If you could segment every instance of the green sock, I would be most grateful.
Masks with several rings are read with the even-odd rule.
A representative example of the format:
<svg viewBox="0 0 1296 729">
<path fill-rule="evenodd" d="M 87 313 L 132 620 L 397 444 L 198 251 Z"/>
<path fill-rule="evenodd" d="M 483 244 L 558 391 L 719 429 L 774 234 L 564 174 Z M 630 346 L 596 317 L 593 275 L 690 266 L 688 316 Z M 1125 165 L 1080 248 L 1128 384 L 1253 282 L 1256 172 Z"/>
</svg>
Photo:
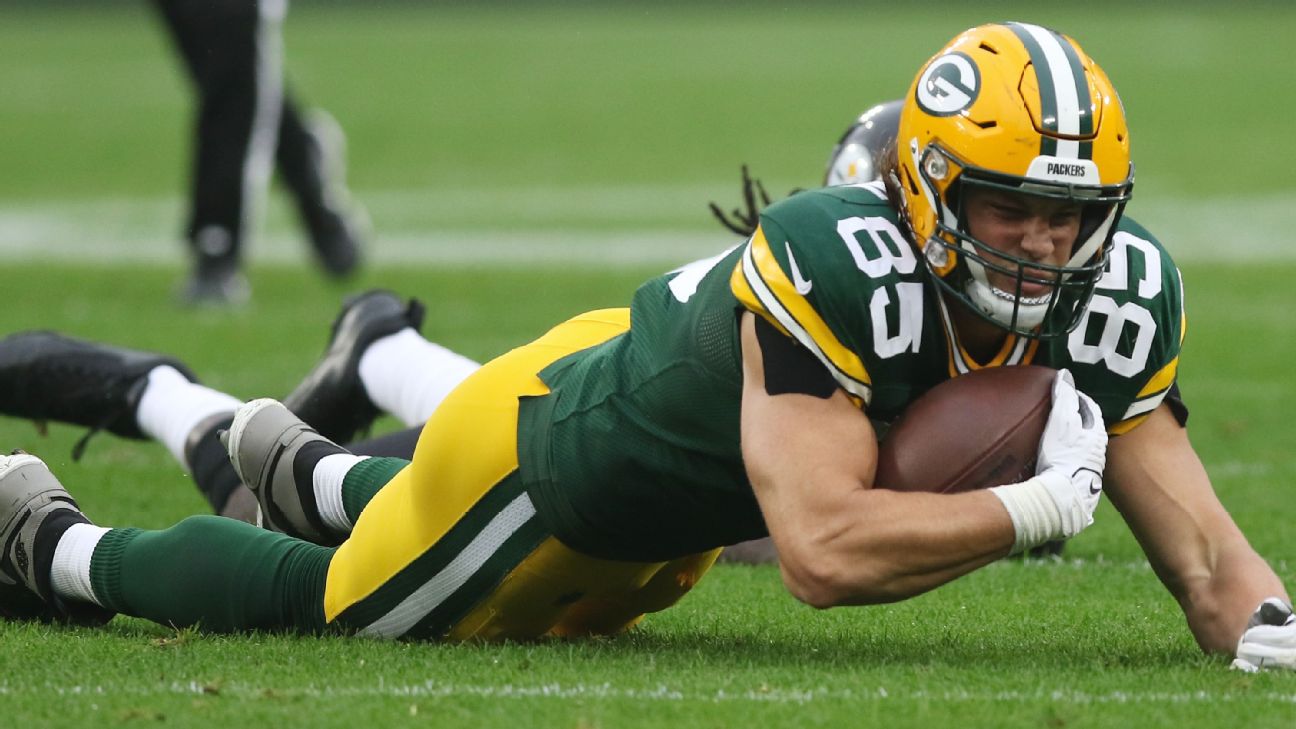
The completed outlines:
<svg viewBox="0 0 1296 729">
<path fill-rule="evenodd" d="M 165 530 L 113 529 L 103 536 L 92 557 L 90 574 L 93 591 L 109 609 L 168 625 L 183 626 L 200 625 L 203 629 L 220 632 L 256 629 L 320 632 L 324 629 L 323 598 L 327 569 L 334 550 L 230 519 L 195 515 Z"/>
<path fill-rule="evenodd" d="M 379 490 L 404 468 L 409 465 L 410 461 L 392 457 L 372 457 L 359 462 L 348 471 L 344 478 L 342 486 L 342 497 L 343 507 L 351 524 L 355 524 L 364 508 Z"/>
</svg>

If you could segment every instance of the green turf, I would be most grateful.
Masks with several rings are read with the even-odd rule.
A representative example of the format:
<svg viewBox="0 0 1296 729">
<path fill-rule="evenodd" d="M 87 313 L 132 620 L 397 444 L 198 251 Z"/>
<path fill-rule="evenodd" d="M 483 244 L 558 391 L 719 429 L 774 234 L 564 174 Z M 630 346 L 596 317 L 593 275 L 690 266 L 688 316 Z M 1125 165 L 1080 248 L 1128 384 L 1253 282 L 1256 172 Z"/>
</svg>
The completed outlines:
<svg viewBox="0 0 1296 729">
<path fill-rule="evenodd" d="M 708 226 L 702 202 L 732 196 L 738 162 L 751 161 L 776 191 L 813 182 L 835 135 L 867 103 L 899 95 L 917 65 L 942 39 L 973 23 L 1002 18 L 1038 19 L 1074 34 L 1101 61 L 1126 98 L 1139 168 L 1137 199 L 1191 212 L 1265 196 L 1292 197 L 1288 29 L 1296 25 L 1296 10 L 1286 4 L 1087 4 L 1070 8 L 1000 3 L 929 5 L 741 3 L 726 4 L 432 5 L 387 2 L 313 5 L 299 0 L 289 17 L 289 66 L 299 91 L 336 112 L 352 137 L 352 176 L 359 194 L 408 193 L 409 212 L 390 211 L 442 230 L 518 231 L 518 263 L 377 267 L 342 289 L 302 268 L 253 262 L 253 306 L 237 313 L 183 312 L 169 303 L 181 262 L 136 266 L 4 259 L 0 334 L 38 326 L 178 354 L 212 385 L 244 397 L 285 393 L 318 355 L 341 293 L 369 285 L 386 285 L 429 302 L 428 336 L 480 359 L 522 343 L 577 311 L 623 303 L 656 266 L 529 265 L 524 230 L 630 233 Z M 276 636 L 212 637 L 120 618 L 102 632 L 0 623 L 0 726 L 211 725 L 671 727 L 682 726 L 1289 727 L 1296 723 L 1296 682 L 1288 675 L 1242 676 L 1197 652 L 1177 607 L 1155 579 L 1115 512 L 1107 505 L 1059 564 L 1000 563 L 915 600 L 891 606 L 814 612 L 789 598 L 773 568 L 719 567 L 682 603 L 622 639 L 505 646 L 438 646 Z M 183 186 L 188 102 L 183 78 L 144 2 L 101 7 L 0 6 L 0 208 L 166 198 Z M 1264 266 L 1195 262 L 1184 267 L 1190 319 L 1181 379 L 1193 412 L 1189 431 L 1227 508 L 1286 582 L 1295 579 L 1293 478 L 1296 337 L 1289 322 L 1296 263 L 1288 256 Z M 83 431 L 56 425 L 42 438 L 29 423 L 0 418 L 0 448 L 22 447 L 46 457 L 95 519 L 161 528 L 204 505 L 162 447 L 97 436 L 79 464 L 67 455 Z M 1223 234 L 1217 261 L 1247 243 Z M 179 216 L 156 220 L 159 229 L 174 230 Z M 568 199 L 556 210 L 535 201 Z"/>
<path fill-rule="evenodd" d="M 649 619 L 637 634 L 615 640 L 496 647 L 428 646 L 275 636 L 211 637 L 119 618 L 105 633 L 0 624 L 0 664 L 19 667 L 0 677 L 0 704 L 14 720 L 146 722 L 186 725 L 309 720 L 324 726 L 403 721 L 463 726 L 506 726 L 519 718 L 544 726 L 839 725 L 849 722 L 917 727 L 961 722 L 974 726 L 1227 726 L 1242 711 L 1251 726 L 1290 726 L 1296 689 L 1288 676 L 1243 676 L 1198 653 L 1173 602 L 1156 581 L 1116 514 L 1104 505 L 1095 526 L 1072 543 L 1062 564 L 999 564 L 913 601 L 892 606 L 814 612 L 786 595 L 773 568 L 718 567 L 681 606 Z M 1296 475 L 1288 448 L 1293 392 L 1281 363 L 1296 356 L 1296 338 L 1276 335 L 1275 301 L 1251 292 L 1276 290 L 1296 269 L 1291 263 L 1260 272 L 1237 267 L 1189 267 L 1185 273 L 1195 300 L 1211 304 L 1191 308 L 1183 383 L 1193 407 L 1192 434 L 1227 506 L 1286 581 L 1296 578 L 1296 557 L 1287 541 L 1296 506 L 1277 496 Z M 62 292 L 55 310 L 9 309 L 16 328 L 40 325 L 178 353 L 214 385 L 248 396 L 284 392 L 320 349 L 336 291 L 285 267 L 258 270 L 256 305 L 239 315 L 192 314 L 157 305 L 176 271 L 18 264 L 10 269 L 8 294 L 21 301 L 40 299 L 55 281 Z M 428 334 L 481 358 L 522 341 L 571 311 L 623 301 L 646 271 L 528 273 L 459 270 L 373 271 L 366 276 L 423 297 L 430 305 Z M 66 457 L 81 430 L 56 425 L 43 438 L 26 422 L 0 419 L 0 441 L 45 455 L 91 513 L 104 522 L 162 527 L 203 505 L 161 448 L 98 436 L 80 464 Z M 525 289 L 536 296 L 520 311 L 509 296 Z M 1228 346 L 1239 336 L 1254 347 Z"/>
</svg>

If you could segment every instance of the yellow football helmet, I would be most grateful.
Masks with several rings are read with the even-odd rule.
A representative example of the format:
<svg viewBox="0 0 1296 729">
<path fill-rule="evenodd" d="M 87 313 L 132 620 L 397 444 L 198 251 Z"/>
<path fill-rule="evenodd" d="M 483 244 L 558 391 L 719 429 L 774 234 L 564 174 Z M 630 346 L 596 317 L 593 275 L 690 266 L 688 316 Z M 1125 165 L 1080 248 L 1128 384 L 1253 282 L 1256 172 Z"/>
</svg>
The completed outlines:
<svg viewBox="0 0 1296 729">
<path fill-rule="evenodd" d="M 990 321 L 1020 335 L 1041 338 L 1065 335 L 1077 325 L 1104 268 L 1117 222 L 1132 191 L 1133 175 L 1125 113 L 1113 86 L 1098 65 L 1068 36 L 1025 22 L 982 25 L 960 34 L 922 67 L 905 98 L 898 129 L 896 178 L 904 218 L 938 285 Z M 960 203 L 961 193 L 969 184 L 1081 203 L 1081 228 L 1069 259 L 1063 266 L 1048 266 L 996 251 L 970 234 Z M 1004 291 L 989 283 L 986 271 L 996 271 L 1016 279 L 1016 291 Z M 1028 298 L 1021 293 L 1023 282 L 1049 285 L 1049 295 Z"/>
</svg>

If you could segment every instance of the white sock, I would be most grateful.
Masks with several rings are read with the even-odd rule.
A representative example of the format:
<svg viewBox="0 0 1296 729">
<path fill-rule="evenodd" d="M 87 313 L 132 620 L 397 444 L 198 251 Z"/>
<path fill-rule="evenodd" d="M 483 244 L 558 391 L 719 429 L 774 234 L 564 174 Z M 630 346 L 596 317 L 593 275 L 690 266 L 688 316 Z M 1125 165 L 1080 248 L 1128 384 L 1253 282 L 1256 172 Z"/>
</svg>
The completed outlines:
<svg viewBox="0 0 1296 729">
<path fill-rule="evenodd" d="M 345 511 L 342 496 L 342 485 L 346 475 L 355 465 L 369 457 L 342 453 L 325 456 L 316 463 L 313 473 L 313 483 L 317 510 L 323 523 L 328 527 L 343 533 L 350 533 L 354 526 Z"/>
<path fill-rule="evenodd" d="M 89 602 L 103 606 L 94 593 L 91 585 L 90 572 L 91 559 L 98 542 L 110 529 L 85 523 L 69 526 L 56 545 L 51 567 L 51 588 L 56 595 L 69 601 Z"/>
<path fill-rule="evenodd" d="M 148 375 L 148 383 L 141 397 L 136 416 L 137 423 L 145 434 L 162 443 L 182 466 L 189 468 L 184 459 L 184 448 L 191 430 L 202 420 L 220 413 L 232 413 L 243 403 L 232 396 L 189 381 L 174 368 L 165 365 L 154 368 Z"/>
<path fill-rule="evenodd" d="M 450 391 L 482 365 L 423 338 L 416 330 L 407 327 L 399 332 L 377 340 L 365 350 L 358 365 L 362 384 L 371 400 L 379 409 L 391 414 L 407 426 L 421 425 L 427 420 Z"/>
</svg>

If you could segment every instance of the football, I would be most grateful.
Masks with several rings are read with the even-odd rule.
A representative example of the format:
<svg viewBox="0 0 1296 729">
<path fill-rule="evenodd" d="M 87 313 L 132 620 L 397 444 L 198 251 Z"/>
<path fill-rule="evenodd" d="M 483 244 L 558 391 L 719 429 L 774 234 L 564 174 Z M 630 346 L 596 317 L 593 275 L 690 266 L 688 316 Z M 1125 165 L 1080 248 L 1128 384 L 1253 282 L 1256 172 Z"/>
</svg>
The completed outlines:
<svg viewBox="0 0 1296 729">
<path fill-rule="evenodd" d="M 1022 481 L 1034 475 L 1037 450 L 1051 407 L 1051 392 L 1056 370 L 1043 366 L 1026 365 L 983 368 L 941 383 L 918 398 L 896 420 L 880 442 L 875 485 L 892 490 L 954 493 Z"/>
</svg>

